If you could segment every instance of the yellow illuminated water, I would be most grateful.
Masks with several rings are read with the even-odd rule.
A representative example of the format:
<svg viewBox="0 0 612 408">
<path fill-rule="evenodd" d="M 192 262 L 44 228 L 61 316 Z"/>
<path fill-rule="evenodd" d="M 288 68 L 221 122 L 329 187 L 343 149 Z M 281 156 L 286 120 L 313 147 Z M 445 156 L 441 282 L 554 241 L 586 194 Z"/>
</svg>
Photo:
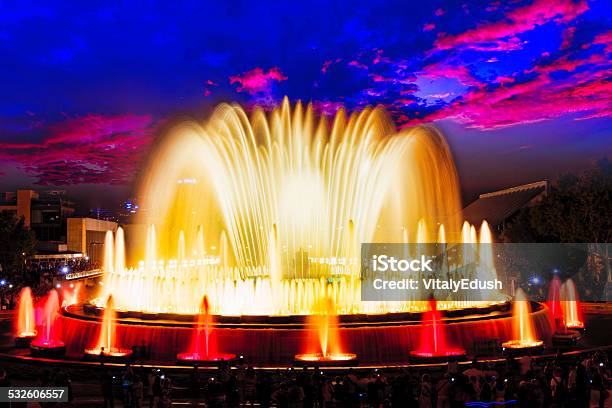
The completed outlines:
<svg viewBox="0 0 612 408">
<path fill-rule="evenodd" d="M 157 145 L 144 170 L 140 189 L 142 233 L 126 234 L 126 241 L 135 241 L 126 258 L 143 260 L 126 267 L 123 231 L 119 229 L 115 243 L 107 236 L 103 300 L 111 293 L 118 309 L 158 312 L 197 313 L 202 295 L 209 297 L 212 313 L 228 315 L 269 315 L 308 314 L 317 300 L 326 297 L 332 300 L 337 313 L 379 313 L 427 309 L 426 302 L 361 302 L 360 297 L 359 262 L 360 244 L 366 242 L 426 242 L 432 237 L 451 242 L 478 242 L 475 226 L 467 225 L 460 231 L 461 215 L 457 175 L 450 151 L 442 135 L 432 127 L 416 127 L 398 131 L 383 110 L 366 108 L 347 117 L 342 109 L 333 119 L 316 117 L 310 105 L 297 104 L 292 108 L 286 98 L 280 107 L 269 113 L 256 109 L 250 116 L 238 105 L 221 104 L 206 123 L 187 121 L 174 126 Z M 465 307 L 469 302 L 441 301 L 438 308 Z M 474 249 L 470 259 L 478 256 Z"/>
</svg>

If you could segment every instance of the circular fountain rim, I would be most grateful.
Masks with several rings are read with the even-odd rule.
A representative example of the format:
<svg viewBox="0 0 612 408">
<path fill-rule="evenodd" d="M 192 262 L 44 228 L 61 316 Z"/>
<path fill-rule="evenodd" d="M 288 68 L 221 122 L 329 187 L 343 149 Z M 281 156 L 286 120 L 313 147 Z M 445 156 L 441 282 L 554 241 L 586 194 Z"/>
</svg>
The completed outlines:
<svg viewBox="0 0 612 408">
<path fill-rule="evenodd" d="M 247 315 L 237 316 L 213 315 L 215 326 L 225 328 L 280 328 L 284 329 L 303 328 L 308 325 L 306 315 L 289 315 L 285 316 Z M 366 314 L 338 315 L 340 327 L 391 326 L 417 325 L 421 323 L 422 312 L 404 312 L 400 313 Z M 147 313 L 118 310 L 116 314 L 116 319 L 119 324 L 153 326 L 183 327 L 190 328 L 195 324 L 195 315 L 191 315 L 164 313 Z M 441 310 L 442 320 L 447 323 L 458 323 L 470 321 L 511 317 L 512 313 L 510 301 L 485 306 L 450 310 Z M 81 303 L 63 307 L 61 311 L 65 317 L 81 320 L 102 321 L 102 313 L 104 309 L 91 304 Z M 532 313 L 540 310 L 546 306 L 536 302 L 532 302 Z"/>
</svg>

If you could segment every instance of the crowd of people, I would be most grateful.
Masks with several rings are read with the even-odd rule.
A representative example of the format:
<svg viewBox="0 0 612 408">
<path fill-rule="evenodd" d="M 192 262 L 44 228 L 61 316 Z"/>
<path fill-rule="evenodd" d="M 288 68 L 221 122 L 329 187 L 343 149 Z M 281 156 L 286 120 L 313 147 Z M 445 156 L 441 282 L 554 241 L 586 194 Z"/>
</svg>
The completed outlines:
<svg viewBox="0 0 612 408">
<path fill-rule="evenodd" d="M 555 359 L 537 359 L 529 357 L 509 358 L 504 363 L 473 360 L 469 365 L 449 364 L 443 367 L 418 367 L 375 369 L 338 369 L 322 370 L 318 368 L 255 369 L 243 364 L 235 368 L 223 363 L 214 371 L 194 367 L 187 375 L 185 370 L 165 372 L 158 368 L 127 365 L 120 369 L 102 364 L 88 380 L 98 377 L 100 405 L 105 407 L 156 408 L 170 407 L 175 402 L 213 408 L 227 408 L 258 405 L 262 407 L 297 408 L 360 407 L 382 408 L 388 407 L 449 408 L 470 406 L 539 407 L 610 407 L 610 373 L 609 356 L 603 352 L 594 352 L 581 355 L 569 356 L 558 355 Z M 42 369 L 31 386 L 56 386 L 69 387 L 69 400 L 73 400 L 73 384 L 67 371 Z M 11 386 L 11 380 L 7 372 L 0 369 L 0 386 Z"/>
<path fill-rule="evenodd" d="M 19 275 L 15 274 L 8 278 L 0 278 L 0 310 L 9 310 L 14 309 L 17 305 L 20 292 L 26 285 L 31 288 L 33 298 L 35 302 L 46 295 L 54 286 L 54 283 L 61 280 L 63 275 L 67 273 L 77 272 L 91 270 L 99 268 L 100 266 L 86 257 L 80 257 L 78 258 L 64 258 L 34 259 L 28 260 L 23 273 Z"/>
<path fill-rule="evenodd" d="M 375 408 L 388 407 L 449 408 L 469 406 L 546 407 L 604 407 L 610 405 L 609 390 L 610 368 L 607 353 L 596 352 L 567 360 L 560 356 L 555 359 L 541 360 L 525 357 L 507 360 L 505 365 L 474 361 L 468 366 L 451 363 L 444 371 L 415 367 L 396 369 L 364 369 L 321 370 L 317 368 L 295 368 L 267 370 L 257 370 L 249 366 L 239 366 L 235 369 L 223 364 L 214 372 L 200 370 L 195 366 L 189 376 L 175 373 L 176 379 L 158 369 L 140 369 L 127 365 L 121 373 L 112 371 L 104 366 L 101 384 L 105 407 L 114 407 L 118 400 L 125 407 L 170 407 L 174 397 L 197 404 L 204 402 L 207 407 L 228 408 L 258 404 L 263 407 L 275 406 L 281 408 L 371 407 Z"/>
</svg>

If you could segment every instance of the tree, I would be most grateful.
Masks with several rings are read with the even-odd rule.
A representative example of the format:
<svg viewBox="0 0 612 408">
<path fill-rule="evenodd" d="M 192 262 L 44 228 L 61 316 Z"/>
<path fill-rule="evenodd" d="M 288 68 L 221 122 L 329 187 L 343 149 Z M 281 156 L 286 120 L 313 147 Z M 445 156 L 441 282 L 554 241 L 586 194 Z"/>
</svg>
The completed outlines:
<svg viewBox="0 0 612 408">
<path fill-rule="evenodd" d="M 595 167 L 581 174 L 566 174 L 561 176 L 556 185 L 552 187 L 545 198 L 537 205 L 522 209 L 502 231 L 502 241 L 510 242 L 585 243 L 584 258 L 589 265 L 589 271 L 580 274 L 576 278 L 583 281 L 589 281 L 588 286 L 600 288 L 591 292 L 601 293 L 604 282 L 612 277 L 610 262 L 610 241 L 612 237 L 612 169 L 612 163 L 607 159 L 601 159 Z M 575 269 L 576 263 L 576 255 L 571 260 L 569 254 L 558 253 L 557 262 L 570 266 L 571 274 L 579 271 Z"/>
<path fill-rule="evenodd" d="M 609 243 L 612 237 L 612 176 L 612 162 L 606 159 L 602 159 L 598 162 L 596 167 L 580 175 L 567 174 L 560 177 L 556 186 L 552 187 L 540 204 L 522 209 L 513 220 L 504 229 L 502 233 L 502 240 L 506 242 L 538 242 L 583 243 Z"/>
<path fill-rule="evenodd" d="M 23 218 L 19 219 L 9 212 L 0 212 L 0 264 L 2 267 L 2 275 L 10 278 L 19 277 L 28 281 L 30 277 L 23 276 L 25 263 L 27 259 L 35 254 L 36 250 L 36 240 L 33 231 L 25 227 Z"/>
</svg>

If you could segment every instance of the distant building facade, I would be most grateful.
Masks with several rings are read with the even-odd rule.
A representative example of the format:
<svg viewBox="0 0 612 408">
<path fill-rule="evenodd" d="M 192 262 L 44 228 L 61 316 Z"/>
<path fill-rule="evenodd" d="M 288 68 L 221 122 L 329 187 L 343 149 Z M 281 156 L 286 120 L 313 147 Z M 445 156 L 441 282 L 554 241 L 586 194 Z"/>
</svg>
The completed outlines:
<svg viewBox="0 0 612 408">
<path fill-rule="evenodd" d="M 85 254 L 96 263 L 101 263 L 104 255 L 104 242 L 106 231 L 116 232 L 118 225 L 115 221 L 100 220 L 91 218 L 78 218 L 69 218 L 67 224 L 67 250 Z"/>
<path fill-rule="evenodd" d="M 23 218 L 25 226 L 31 229 L 35 232 L 38 241 L 45 242 L 66 242 L 66 222 L 67 218 L 73 216 L 75 212 L 75 203 L 65 195 L 65 191 L 61 190 L 54 190 L 42 192 L 38 192 L 28 189 L 24 189 L 13 192 L 5 192 L 4 199 L 0 204 L 0 211 L 10 212 L 19 218 Z"/>
<path fill-rule="evenodd" d="M 117 222 L 90 218 L 84 218 L 74 217 L 76 210 L 74 201 L 68 198 L 63 190 L 55 190 L 40 192 L 29 189 L 21 189 L 14 192 L 6 192 L 0 199 L 0 212 L 8 212 L 24 220 L 24 225 L 34 231 L 37 240 L 39 256 L 74 255 L 88 256 L 95 262 L 102 262 L 104 238 L 106 230 L 117 231 Z"/>
</svg>

